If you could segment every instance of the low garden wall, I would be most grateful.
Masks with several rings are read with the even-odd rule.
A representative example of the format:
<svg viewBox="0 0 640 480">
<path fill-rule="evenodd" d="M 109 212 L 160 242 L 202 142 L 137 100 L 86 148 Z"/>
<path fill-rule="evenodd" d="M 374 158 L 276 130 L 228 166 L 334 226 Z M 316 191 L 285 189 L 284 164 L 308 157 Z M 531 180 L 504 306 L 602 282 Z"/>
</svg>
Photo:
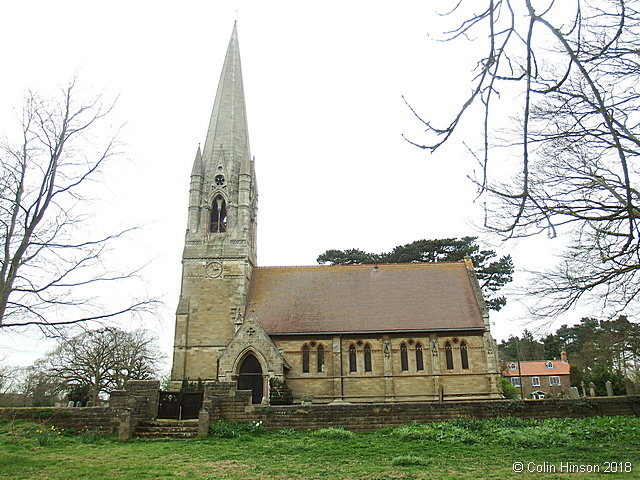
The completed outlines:
<svg viewBox="0 0 640 480">
<path fill-rule="evenodd" d="M 600 397 L 583 399 L 507 400 L 456 402 L 440 402 L 381 404 L 360 404 L 256 407 L 254 414 L 256 420 L 263 420 L 267 429 L 291 428 L 296 429 L 317 429 L 327 427 L 342 427 L 354 431 L 371 430 L 384 427 L 405 425 L 415 421 L 421 423 L 441 421 L 457 418 L 494 418 L 500 416 L 514 416 L 524 418 L 582 417 L 597 416 L 633 415 L 640 416 L 640 395 L 626 397 Z"/>
<path fill-rule="evenodd" d="M 364 404 L 265 406 L 250 406 L 251 395 L 246 392 L 226 391 L 209 391 L 209 400 L 204 402 L 209 409 L 208 421 L 212 422 L 223 418 L 230 421 L 243 421 L 262 420 L 267 429 L 291 428 L 296 429 L 317 429 L 327 427 L 343 427 L 354 432 L 408 424 L 412 422 L 424 423 L 459 418 L 494 418 L 500 416 L 512 416 L 525 418 L 581 417 L 627 415 L 640 416 L 640 396 L 582 398 L 578 399 L 510 400 L 377 404 Z M 0 408 L 0 419 L 18 419 L 35 421 L 44 425 L 54 425 L 60 428 L 82 430 L 101 430 L 109 433 L 122 428 L 122 413 L 127 412 L 130 417 L 128 429 L 130 435 L 138 421 L 150 419 L 156 406 L 155 398 L 138 395 L 126 395 L 122 392 L 115 396 L 112 407 L 55 408 L 47 407 Z"/>
<path fill-rule="evenodd" d="M 57 407 L 17 407 L 15 408 L 0 408 L 0 419 L 5 420 L 27 420 L 36 422 L 48 426 L 54 426 L 58 428 L 70 429 L 74 429 L 78 431 L 87 430 L 96 430 L 111 433 L 117 428 L 117 424 L 113 409 L 106 407 L 59 408 Z"/>
</svg>

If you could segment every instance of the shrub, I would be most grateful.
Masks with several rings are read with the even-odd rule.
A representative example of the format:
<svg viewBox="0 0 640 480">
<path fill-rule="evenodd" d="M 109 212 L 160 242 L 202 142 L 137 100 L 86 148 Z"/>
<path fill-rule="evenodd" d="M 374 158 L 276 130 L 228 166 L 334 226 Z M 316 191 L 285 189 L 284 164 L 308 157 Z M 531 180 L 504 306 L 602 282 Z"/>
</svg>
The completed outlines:
<svg viewBox="0 0 640 480">
<path fill-rule="evenodd" d="M 210 436 L 221 438 L 236 438 L 242 436 L 254 436 L 263 434 L 265 431 L 264 425 L 262 421 L 244 422 L 232 422 L 225 420 L 221 420 L 214 423 L 210 426 L 209 432 Z"/>
<path fill-rule="evenodd" d="M 94 429 L 90 430 L 85 427 L 79 434 L 79 437 L 81 442 L 86 444 L 90 443 L 94 443 L 97 440 L 101 433 L 101 431 L 99 430 Z"/>
<path fill-rule="evenodd" d="M 326 427 L 313 432 L 314 436 L 331 439 L 350 439 L 354 436 L 353 432 L 347 430 L 342 427 Z"/>
<path fill-rule="evenodd" d="M 271 378 L 269 381 L 269 387 L 270 403 L 273 405 L 289 405 L 293 403 L 293 394 L 292 392 L 286 383 L 286 381 L 282 381 L 276 378 Z"/>
<path fill-rule="evenodd" d="M 189 377 L 187 377 L 182 380 L 180 391 L 183 392 L 197 392 L 204 391 L 204 385 L 202 379 L 198 378 L 196 382 L 191 381 Z"/>
<path fill-rule="evenodd" d="M 505 399 L 516 399 L 520 397 L 520 389 L 512 385 L 509 379 L 501 376 L 501 383 L 503 395 Z"/>
<path fill-rule="evenodd" d="M 40 446 L 44 446 L 48 445 L 59 435 L 65 430 L 63 429 L 58 429 L 53 425 L 49 428 L 38 428 L 35 432 L 35 436 L 36 440 Z"/>
<path fill-rule="evenodd" d="M 487 422 L 485 420 L 473 418 L 457 418 L 459 419 L 454 419 L 449 422 L 452 425 L 463 428 L 467 430 L 476 431 L 480 431 L 484 430 L 487 426 Z"/>
</svg>

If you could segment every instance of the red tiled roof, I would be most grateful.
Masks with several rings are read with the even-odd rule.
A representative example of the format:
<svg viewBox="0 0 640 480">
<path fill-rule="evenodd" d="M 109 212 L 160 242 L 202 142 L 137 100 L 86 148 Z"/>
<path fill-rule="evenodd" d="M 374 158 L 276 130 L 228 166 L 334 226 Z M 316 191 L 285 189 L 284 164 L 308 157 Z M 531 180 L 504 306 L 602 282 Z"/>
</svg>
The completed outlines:
<svg viewBox="0 0 640 480">
<path fill-rule="evenodd" d="M 474 286 L 464 263 L 415 263 L 401 264 L 295 267 L 259 267 L 253 269 L 248 304 L 268 334 L 335 333 L 360 332 L 461 330 L 468 329 L 484 329 L 484 323 Z"/>
<path fill-rule="evenodd" d="M 540 361 L 521 361 L 520 366 L 522 370 L 521 376 L 536 376 L 559 375 L 570 375 L 570 367 L 569 363 L 564 363 L 560 360 L 542 360 Z M 519 362 L 509 362 L 508 361 L 506 370 L 502 374 L 510 377 L 519 375 L 517 367 Z M 516 365 L 516 370 L 511 370 L 507 367 L 512 363 Z M 545 365 L 549 362 L 553 365 L 553 368 L 549 368 Z"/>
</svg>

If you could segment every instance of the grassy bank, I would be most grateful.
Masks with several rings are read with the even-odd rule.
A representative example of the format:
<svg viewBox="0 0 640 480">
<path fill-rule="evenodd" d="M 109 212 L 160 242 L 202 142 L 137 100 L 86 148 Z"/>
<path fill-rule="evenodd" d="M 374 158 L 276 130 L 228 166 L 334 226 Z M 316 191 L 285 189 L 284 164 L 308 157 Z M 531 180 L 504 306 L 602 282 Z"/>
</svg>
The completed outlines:
<svg viewBox="0 0 640 480">
<path fill-rule="evenodd" d="M 60 432 L 51 426 L 44 428 L 25 422 L 0 424 L 0 479 L 148 479 L 152 478 L 235 479 L 413 479 L 440 478 L 444 479 L 539 478 L 640 478 L 640 419 L 632 417 L 597 417 L 585 419 L 554 419 L 535 421 L 510 418 L 487 421 L 463 419 L 448 422 L 390 428 L 367 433 L 352 433 L 335 427 L 314 432 L 300 432 L 289 430 L 266 432 L 259 426 L 220 423 L 211 428 L 213 436 L 203 440 L 160 440 L 119 443 L 112 437 L 97 436 L 90 432 Z M 513 472 L 513 464 L 521 461 L 524 472 Z M 582 468 L 591 470 L 600 469 L 598 474 L 570 471 Z M 607 468 L 623 472 L 605 474 Z M 44 433 L 51 438 L 42 445 Z"/>
</svg>

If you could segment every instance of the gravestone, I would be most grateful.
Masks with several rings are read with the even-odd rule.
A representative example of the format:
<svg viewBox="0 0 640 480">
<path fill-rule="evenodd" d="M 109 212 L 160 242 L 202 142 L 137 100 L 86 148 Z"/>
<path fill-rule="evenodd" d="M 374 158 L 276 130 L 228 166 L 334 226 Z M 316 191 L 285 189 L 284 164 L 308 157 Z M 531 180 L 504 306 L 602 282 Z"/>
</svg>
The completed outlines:
<svg viewBox="0 0 640 480">
<path fill-rule="evenodd" d="M 69 401 L 67 405 L 67 407 L 74 407 L 75 405 L 74 401 Z"/>
<path fill-rule="evenodd" d="M 636 393 L 635 385 L 633 381 L 629 378 L 625 378 L 625 385 L 626 395 L 635 395 Z"/>
<path fill-rule="evenodd" d="M 610 381 L 606 381 L 606 384 L 605 382 L 607 396 L 611 397 L 614 396 L 613 388 L 612 386 L 612 382 Z"/>
<path fill-rule="evenodd" d="M 595 385 L 593 382 L 589 382 L 589 393 L 591 397 L 595 397 L 596 395 L 595 389 Z"/>
<path fill-rule="evenodd" d="M 574 387 L 570 387 L 569 394 L 569 398 L 572 399 L 579 399 L 580 397 L 579 392 L 577 387 L 573 386 Z"/>
<path fill-rule="evenodd" d="M 86 405 L 86 407 L 93 407 L 94 405 L 93 401 L 88 401 Z"/>
<path fill-rule="evenodd" d="M 76 403 L 76 407 L 82 407 L 82 401 L 77 401 Z"/>
<path fill-rule="evenodd" d="M 585 397 L 586 397 L 586 394 L 585 385 L 584 381 L 581 381 L 582 396 Z"/>
</svg>

